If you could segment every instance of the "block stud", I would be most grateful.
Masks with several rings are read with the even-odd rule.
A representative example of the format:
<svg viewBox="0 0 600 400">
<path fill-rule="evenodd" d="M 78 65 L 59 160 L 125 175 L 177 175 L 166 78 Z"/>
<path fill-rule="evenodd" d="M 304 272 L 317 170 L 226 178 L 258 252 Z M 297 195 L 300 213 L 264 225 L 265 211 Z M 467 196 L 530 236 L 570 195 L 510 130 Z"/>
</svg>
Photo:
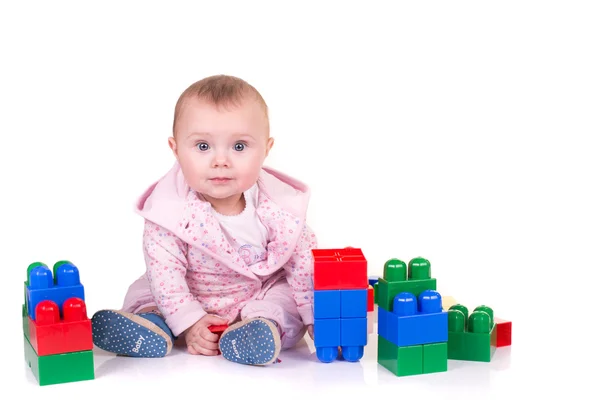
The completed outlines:
<svg viewBox="0 0 600 400">
<path fill-rule="evenodd" d="M 406 292 L 402 292 L 394 297 L 393 306 L 393 313 L 399 316 L 407 316 L 416 315 L 418 308 L 416 298 L 412 293 Z"/>
<path fill-rule="evenodd" d="M 419 303 L 418 301 L 419 308 L 419 312 L 426 314 L 442 312 L 442 297 L 437 291 L 433 290 L 424 290 L 419 296 Z"/>
<path fill-rule="evenodd" d="M 79 272 L 77 268 L 73 264 L 69 263 L 63 263 L 56 267 L 56 282 L 58 286 L 73 286 L 80 285 L 80 281 Z"/>
<path fill-rule="evenodd" d="M 464 332 L 466 323 L 465 319 L 465 315 L 460 310 L 450 308 L 447 313 L 448 317 L 448 328 L 449 332 Z"/>
<path fill-rule="evenodd" d="M 407 281 L 407 266 L 405 262 L 396 258 L 392 258 L 385 263 L 384 268 L 384 279 L 388 282 Z"/>
<path fill-rule="evenodd" d="M 35 318 L 37 325 L 48 325 L 60 323 L 60 315 L 59 306 L 54 302 L 50 300 L 44 300 L 37 304 L 35 311 Z"/>
<path fill-rule="evenodd" d="M 69 264 L 73 265 L 70 261 L 66 260 L 62 260 L 56 262 L 53 267 L 53 272 L 54 280 L 55 284 L 58 284 L 57 277 L 58 276 L 57 271 L 60 266 L 64 264 Z"/>
<path fill-rule="evenodd" d="M 422 280 L 431 278 L 431 267 L 430 262 L 426 259 L 421 257 L 417 257 L 410 260 L 408 268 L 408 280 Z"/>
<path fill-rule="evenodd" d="M 31 270 L 29 277 L 29 286 L 33 289 L 42 289 L 51 288 L 53 285 L 53 280 L 52 273 L 49 268 L 45 265 L 41 265 L 36 267 Z"/>
<path fill-rule="evenodd" d="M 29 286 L 30 284 L 30 277 L 32 270 L 38 267 L 43 267 L 43 266 L 47 267 L 47 265 L 41 262 L 34 262 L 29 265 L 27 269 L 26 285 Z"/>
<path fill-rule="evenodd" d="M 464 321 L 464 325 L 463 330 L 466 329 L 467 319 L 468 321 L 469 313 L 467 307 L 461 304 L 456 304 L 452 306 L 451 305 L 450 310 L 456 310 L 462 312 L 464 316 L 463 323 Z"/>
<path fill-rule="evenodd" d="M 473 310 L 476 311 L 481 311 L 485 312 L 489 315 L 490 319 L 490 324 L 489 329 L 491 330 L 492 326 L 493 328 L 494 318 L 494 314 L 492 308 L 489 307 L 484 305 L 480 305 Z"/>
<path fill-rule="evenodd" d="M 473 311 L 469 318 L 468 323 L 469 327 L 468 331 L 475 333 L 489 333 L 491 324 L 489 314 L 483 311 Z"/>
<path fill-rule="evenodd" d="M 82 299 L 73 297 L 66 300 L 63 305 L 63 313 L 65 322 L 79 321 L 87 319 L 87 315 L 85 302 Z"/>
</svg>

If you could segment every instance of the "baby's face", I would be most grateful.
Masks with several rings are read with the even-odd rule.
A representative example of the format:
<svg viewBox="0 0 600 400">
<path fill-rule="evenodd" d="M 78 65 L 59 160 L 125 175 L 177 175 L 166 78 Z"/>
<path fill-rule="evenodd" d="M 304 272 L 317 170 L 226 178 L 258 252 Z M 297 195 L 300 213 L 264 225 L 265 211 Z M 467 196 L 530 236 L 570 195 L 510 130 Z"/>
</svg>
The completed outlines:
<svg viewBox="0 0 600 400">
<path fill-rule="evenodd" d="M 203 100 L 188 99 L 178 116 L 175 137 L 168 140 L 177 158 L 187 182 L 191 188 L 205 196 L 209 201 L 225 200 L 239 195 L 251 187 L 257 180 L 264 161 L 273 143 L 273 139 L 269 137 L 267 118 L 259 103 L 251 99 L 244 100 L 240 106 L 217 107 Z"/>
</svg>

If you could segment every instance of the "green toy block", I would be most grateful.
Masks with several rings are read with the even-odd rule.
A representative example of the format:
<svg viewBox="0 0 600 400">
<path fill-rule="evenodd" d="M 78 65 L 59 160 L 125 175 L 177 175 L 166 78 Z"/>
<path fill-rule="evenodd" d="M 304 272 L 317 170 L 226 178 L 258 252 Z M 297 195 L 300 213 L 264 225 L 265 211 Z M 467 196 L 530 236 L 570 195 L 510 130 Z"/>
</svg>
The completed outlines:
<svg viewBox="0 0 600 400">
<path fill-rule="evenodd" d="M 400 293 L 407 292 L 414 294 L 417 298 L 424 290 L 437 290 L 437 282 L 435 278 L 431 278 L 431 267 L 429 261 L 421 257 L 417 257 L 410 261 L 408 267 L 405 262 L 396 258 L 391 259 L 386 262 L 384 266 L 384 276 L 378 280 L 378 289 L 377 302 L 378 306 L 383 308 L 388 311 L 392 311 L 394 297 Z"/>
<path fill-rule="evenodd" d="M 26 336 L 29 335 L 29 318 L 26 306 L 27 305 L 23 304 L 22 309 L 22 318 L 23 332 Z"/>
<path fill-rule="evenodd" d="M 490 362 L 492 359 L 497 347 L 497 328 L 493 318 L 493 310 L 486 306 L 479 306 L 469 315 L 466 307 L 457 303 L 448 310 L 448 359 L 471 361 Z"/>
<path fill-rule="evenodd" d="M 397 376 L 419 375 L 423 373 L 423 346 L 421 345 L 399 347 L 380 336 L 378 336 L 378 363 Z"/>
<path fill-rule="evenodd" d="M 378 304 L 378 289 L 379 285 L 377 284 L 380 282 L 375 282 L 373 286 L 374 296 L 374 303 L 377 304 Z"/>
<path fill-rule="evenodd" d="M 437 343 L 427 344 L 423 345 L 423 373 L 425 374 L 429 373 L 446 372 L 448 368 L 448 347 L 447 342 Z"/>
<path fill-rule="evenodd" d="M 89 380 L 93 380 L 95 377 L 93 353 L 92 350 L 44 356 L 38 356 L 26 336 L 24 336 L 25 359 L 33 373 L 40 386 L 80 381 Z"/>
</svg>

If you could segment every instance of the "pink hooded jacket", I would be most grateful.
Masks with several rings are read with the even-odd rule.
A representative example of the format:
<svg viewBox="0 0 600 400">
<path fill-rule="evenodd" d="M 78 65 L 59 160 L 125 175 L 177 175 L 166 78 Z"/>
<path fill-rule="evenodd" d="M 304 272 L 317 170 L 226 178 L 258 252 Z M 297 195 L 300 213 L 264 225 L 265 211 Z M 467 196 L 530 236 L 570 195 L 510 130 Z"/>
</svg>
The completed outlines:
<svg viewBox="0 0 600 400">
<path fill-rule="evenodd" d="M 174 334 L 178 335 L 208 313 L 218 315 L 232 322 L 246 303 L 252 300 L 261 299 L 269 288 L 280 279 L 287 279 L 299 313 L 305 325 L 313 324 L 313 262 L 311 249 L 318 247 L 315 235 L 305 222 L 310 190 L 304 183 L 268 167 L 263 167 L 258 180 L 258 193 L 257 215 L 268 230 L 267 260 L 248 266 L 230 244 L 211 210 L 211 205 L 186 184 L 180 167 L 177 161 L 168 173 L 148 188 L 136 203 L 136 212 L 145 218 L 143 242 L 147 270 L 146 274 L 154 299 Z"/>
</svg>

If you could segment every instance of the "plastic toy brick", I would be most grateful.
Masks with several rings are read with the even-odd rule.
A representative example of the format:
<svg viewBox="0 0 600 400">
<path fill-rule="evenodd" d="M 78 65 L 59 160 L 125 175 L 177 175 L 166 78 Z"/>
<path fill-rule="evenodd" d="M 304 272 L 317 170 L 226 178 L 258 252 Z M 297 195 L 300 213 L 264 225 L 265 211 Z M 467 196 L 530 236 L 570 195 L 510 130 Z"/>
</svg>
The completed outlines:
<svg viewBox="0 0 600 400">
<path fill-rule="evenodd" d="M 30 319 L 28 315 L 27 309 L 24 303 L 22 306 L 22 320 L 23 332 L 26 336 L 29 332 L 29 323 Z"/>
<path fill-rule="evenodd" d="M 323 347 L 337 347 L 341 345 L 341 319 L 337 318 L 333 319 L 314 319 L 314 344 L 316 348 Z"/>
<path fill-rule="evenodd" d="M 335 360 L 339 356 L 341 346 L 341 354 L 344 360 L 351 362 L 355 362 L 361 359 L 364 354 L 364 347 L 367 343 L 368 320 L 366 318 L 324 319 L 314 319 L 314 333 L 316 352 L 317 358 L 322 362 L 329 363 Z"/>
<path fill-rule="evenodd" d="M 448 370 L 448 347 L 447 342 L 437 343 L 427 344 L 423 345 L 423 374 L 431 373 L 444 372 Z"/>
<path fill-rule="evenodd" d="M 353 248 L 346 248 L 342 249 L 313 249 L 312 252 L 314 259 L 314 290 L 347 289 L 365 289 L 368 287 L 367 266 L 367 262 L 361 249 Z"/>
<path fill-rule="evenodd" d="M 25 359 L 40 386 L 88 380 L 95 379 L 94 368 L 93 350 L 44 356 L 38 356 L 25 335 L 24 338 L 24 347 Z"/>
<path fill-rule="evenodd" d="M 377 352 L 378 363 L 397 376 L 405 376 L 444 372 L 448 371 L 447 343 L 444 342 L 424 345 L 398 346 L 379 336 L 378 339 L 378 354 Z"/>
<path fill-rule="evenodd" d="M 341 318 L 341 331 L 340 344 L 342 347 L 347 346 L 358 346 L 362 347 L 367 345 L 367 332 L 368 328 L 367 323 L 367 318 Z"/>
<path fill-rule="evenodd" d="M 370 286 L 374 286 L 378 281 L 380 277 L 378 276 L 369 276 L 368 279 L 368 283 Z"/>
<path fill-rule="evenodd" d="M 367 289 L 347 289 L 345 290 L 340 290 L 341 300 L 341 318 L 367 318 L 368 298 Z"/>
<path fill-rule="evenodd" d="M 38 356 L 84 351 L 93 349 L 91 320 L 87 316 L 85 301 L 77 298 L 70 298 L 65 301 L 62 307 L 63 313 L 62 320 L 59 310 L 59 306 L 51 300 L 42 300 L 35 309 L 36 320 L 31 319 L 28 315 L 28 331 L 25 332 L 30 343 Z"/>
<path fill-rule="evenodd" d="M 497 318 L 494 318 L 494 321 L 497 327 L 497 347 L 511 346 L 512 342 L 512 323 L 513 322 Z"/>
<path fill-rule="evenodd" d="M 379 279 L 376 299 L 378 305 L 388 311 L 392 311 L 393 300 L 398 293 L 408 292 L 418 296 L 425 290 L 437 290 L 437 282 L 435 278 L 431 278 L 431 266 L 429 261 L 421 257 L 411 259 L 407 267 L 406 263 L 401 260 L 394 258 L 387 261 L 384 266 L 384 277 Z"/>
<path fill-rule="evenodd" d="M 411 293 L 406 292 L 398 294 L 394 300 L 393 312 L 386 311 L 384 308 L 378 307 L 378 334 L 390 342 L 400 347 L 433 343 L 444 342 L 448 340 L 448 313 L 442 310 L 441 296 L 438 292 L 431 290 L 426 290 L 419 295 L 418 299 Z"/>
<path fill-rule="evenodd" d="M 341 318 L 341 295 L 340 290 L 314 290 L 314 319 L 322 319 Z"/>
<path fill-rule="evenodd" d="M 465 306 L 458 304 L 451 307 L 448 311 L 448 359 L 471 361 L 490 362 L 494 354 L 497 347 L 497 326 L 494 322 L 493 311 L 490 307 L 484 306 L 478 306 L 470 316 Z"/>
<path fill-rule="evenodd" d="M 373 286 L 369 285 L 367 297 L 367 312 L 371 312 L 374 311 L 374 290 Z"/>
<path fill-rule="evenodd" d="M 378 338 L 378 363 L 397 376 L 401 376 L 418 375 L 423 374 L 423 345 L 418 345 L 412 346 L 400 347 L 380 336 Z"/>
<path fill-rule="evenodd" d="M 210 332 L 218 334 L 220 336 L 228 327 L 227 323 L 222 325 L 215 325 L 209 326 L 209 330 Z"/>
<path fill-rule="evenodd" d="M 61 306 L 68 299 L 73 297 L 81 299 L 85 301 L 84 288 L 81 284 L 79 274 L 78 268 L 68 261 L 59 261 L 54 266 L 54 274 L 44 263 L 33 263 L 28 268 L 28 278 L 25 283 L 26 301 L 29 316 L 35 320 L 35 308 L 42 300 L 50 300 Z"/>
</svg>

